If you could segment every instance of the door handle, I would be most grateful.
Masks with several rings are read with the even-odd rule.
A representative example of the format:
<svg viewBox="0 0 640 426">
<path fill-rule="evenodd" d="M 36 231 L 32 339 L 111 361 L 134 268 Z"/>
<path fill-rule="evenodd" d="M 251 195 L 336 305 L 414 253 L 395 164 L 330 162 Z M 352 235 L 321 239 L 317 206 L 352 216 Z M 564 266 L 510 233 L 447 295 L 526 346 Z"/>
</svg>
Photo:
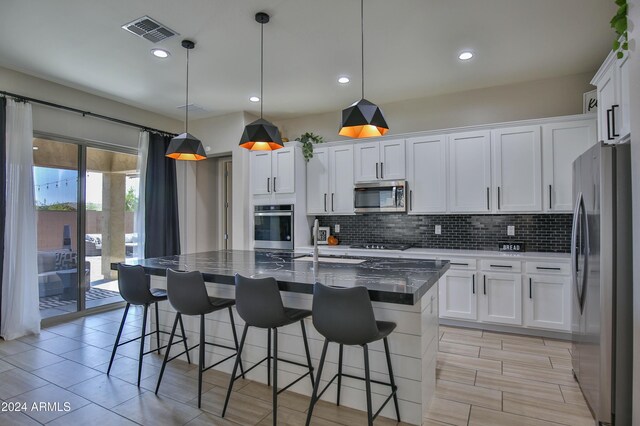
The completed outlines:
<svg viewBox="0 0 640 426">
<path fill-rule="evenodd" d="M 550 183 L 549 188 L 549 209 L 552 209 L 552 186 Z"/>
<path fill-rule="evenodd" d="M 486 275 L 483 275 L 483 291 L 484 295 L 488 294 L 486 292 Z"/>
<path fill-rule="evenodd" d="M 331 196 L 331 210 L 333 213 L 334 209 L 334 195 L 336 194 L 332 193 Z"/>
<path fill-rule="evenodd" d="M 530 276 L 529 281 L 529 298 L 532 299 L 532 279 Z"/>
<path fill-rule="evenodd" d="M 620 107 L 618 106 L 620 105 L 612 105 L 611 112 L 611 128 L 612 128 L 611 132 L 613 137 L 618 137 L 621 136 L 617 133 L 616 132 L 616 128 L 615 109 Z"/>
<path fill-rule="evenodd" d="M 495 268 L 513 268 L 513 266 L 511 265 L 502 265 L 494 264 L 490 264 L 490 267 Z"/>
<path fill-rule="evenodd" d="M 559 267 L 539 267 L 539 266 L 535 268 L 539 270 L 546 270 L 561 271 L 561 268 Z"/>
<path fill-rule="evenodd" d="M 500 210 L 500 201 L 501 189 L 499 185 L 497 188 L 497 209 Z"/>
<path fill-rule="evenodd" d="M 610 140 L 614 140 L 614 137 L 611 136 L 611 114 L 613 110 L 614 109 L 608 109 L 606 110 L 607 126 L 607 139 Z"/>
<path fill-rule="evenodd" d="M 472 277 L 472 294 L 475 294 L 475 274 L 473 274 Z"/>
<path fill-rule="evenodd" d="M 267 178 L 267 191 L 268 193 L 272 192 L 270 190 L 270 178 Z"/>
<path fill-rule="evenodd" d="M 378 168 L 379 163 L 376 163 L 376 179 L 379 179 L 379 175 Z"/>
<path fill-rule="evenodd" d="M 469 266 L 469 264 L 468 263 L 464 263 L 450 262 L 450 265 L 459 266 Z"/>
<path fill-rule="evenodd" d="M 412 196 L 413 193 L 412 190 L 410 190 L 409 204 L 409 208 L 412 212 L 413 209 L 413 205 Z"/>
<path fill-rule="evenodd" d="M 325 192 L 324 197 L 324 211 L 327 212 L 327 195 Z"/>
<path fill-rule="evenodd" d="M 277 177 L 273 177 L 273 191 L 274 193 L 277 192 L 276 189 L 276 181 Z"/>
<path fill-rule="evenodd" d="M 383 179 L 384 179 L 383 168 L 383 162 L 381 162 L 380 165 L 380 178 Z"/>
<path fill-rule="evenodd" d="M 487 210 L 490 210 L 490 189 L 488 186 L 486 189 L 487 206 Z"/>
</svg>

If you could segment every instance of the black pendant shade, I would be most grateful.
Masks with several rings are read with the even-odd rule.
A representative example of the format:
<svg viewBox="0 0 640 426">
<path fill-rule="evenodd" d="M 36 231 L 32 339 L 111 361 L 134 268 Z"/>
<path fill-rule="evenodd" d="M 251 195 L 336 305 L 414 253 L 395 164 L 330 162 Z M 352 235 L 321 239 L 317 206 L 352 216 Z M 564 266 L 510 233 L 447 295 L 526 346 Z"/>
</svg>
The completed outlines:
<svg viewBox="0 0 640 426">
<path fill-rule="evenodd" d="M 200 140 L 199 140 L 189 133 L 182 133 L 172 139 L 165 155 L 176 160 L 201 160 L 206 159 L 206 154 L 204 149 Z"/>
<path fill-rule="evenodd" d="M 362 99 L 342 111 L 342 126 L 338 135 L 354 138 L 364 138 L 384 135 L 388 130 L 388 126 L 381 110 L 378 106 L 365 99 Z"/>
<path fill-rule="evenodd" d="M 260 118 L 245 126 L 239 145 L 240 147 L 254 151 L 267 151 L 276 150 L 284 147 L 279 130 L 275 125 L 263 118 L 263 78 L 264 74 L 263 70 L 264 66 L 264 24 L 268 23 L 270 19 L 269 15 L 263 12 L 260 12 L 255 15 L 255 19 L 261 26 L 261 65 L 260 98 Z"/>
<path fill-rule="evenodd" d="M 263 151 L 276 150 L 284 147 L 279 130 L 275 125 L 268 121 L 261 118 L 247 125 L 246 125 L 240 141 L 240 147 L 251 150 L 259 150 Z"/>
<path fill-rule="evenodd" d="M 182 46 L 187 49 L 186 62 L 186 91 L 185 114 L 185 132 L 176 136 L 172 140 L 164 156 L 177 160 L 197 161 L 207 159 L 206 154 L 204 149 L 200 140 L 188 133 L 188 114 L 189 104 L 188 100 L 189 84 L 189 51 L 195 47 L 195 42 L 186 39 L 182 41 Z"/>
</svg>

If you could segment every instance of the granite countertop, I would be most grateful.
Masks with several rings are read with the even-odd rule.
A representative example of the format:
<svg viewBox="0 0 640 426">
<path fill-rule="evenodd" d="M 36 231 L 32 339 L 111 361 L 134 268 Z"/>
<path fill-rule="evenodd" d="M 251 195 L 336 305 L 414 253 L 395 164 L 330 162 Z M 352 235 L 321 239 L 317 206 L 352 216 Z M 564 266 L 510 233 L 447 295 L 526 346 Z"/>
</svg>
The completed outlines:
<svg viewBox="0 0 640 426">
<path fill-rule="evenodd" d="M 361 263 L 320 263 L 317 272 L 313 268 L 313 262 L 295 259 L 297 255 L 290 252 L 247 251 L 237 250 L 222 250 L 123 262 L 127 264 L 141 264 L 149 275 L 165 276 L 168 268 L 191 271 L 200 270 L 206 281 L 234 285 L 234 273 L 254 277 L 264 277 L 271 276 L 276 278 L 282 291 L 313 294 L 313 283 L 318 282 L 328 285 L 342 287 L 367 286 L 372 301 L 411 305 L 416 304 L 449 268 L 449 262 L 440 260 L 398 259 L 367 257 L 346 257 L 342 259 L 360 259 Z M 112 264 L 112 269 L 116 269 L 116 264 Z"/>
<path fill-rule="evenodd" d="M 329 254 L 333 252 L 354 253 L 361 255 L 364 253 L 368 256 L 374 256 L 378 252 L 379 256 L 400 255 L 407 258 L 414 256 L 417 257 L 427 257 L 425 256 L 440 257 L 450 256 L 455 257 L 482 257 L 509 258 L 525 260 L 539 259 L 542 260 L 566 260 L 570 259 L 570 253 L 540 252 L 506 252 L 482 250 L 446 249 L 422 248 L 410 248 L 406 250 L 379 250 L 352 248 L 348 245 L 339 245 L 335 246 L 325 245 L 321 245 L 318 249 L 322 252 Z M 301 253 L 306 253 L 313 250 L 313 246 L 299 246 L 294 250 Z"/>
</svg>

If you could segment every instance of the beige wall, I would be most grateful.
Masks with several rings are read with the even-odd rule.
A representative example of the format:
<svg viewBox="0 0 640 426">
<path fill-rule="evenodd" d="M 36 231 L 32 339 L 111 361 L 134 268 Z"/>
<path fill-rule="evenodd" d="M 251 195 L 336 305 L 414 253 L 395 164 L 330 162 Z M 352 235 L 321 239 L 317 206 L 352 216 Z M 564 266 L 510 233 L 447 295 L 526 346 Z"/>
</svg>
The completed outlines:
<svg viewBox="0 0 640 426">
<path fill-rule="evenodd" d="M 381 105 L 390 129 L 389 134 L 397 134 L 491 123 L 577 114 L 582 112 L 582 94 L 595 88 L 588 83 L 596 72 L 592 72 L 557 78 L 486 88 L 419 99 L 390 103 Z M 337 110 L 329 113 L 305 116 L 276 122 L 284 136 L 292 140 L 305 132 L 311 131 L 324 137 L 325 141 L 345 139 L 337 135 L 341 117 L 341 111 Z"/>
</svg>

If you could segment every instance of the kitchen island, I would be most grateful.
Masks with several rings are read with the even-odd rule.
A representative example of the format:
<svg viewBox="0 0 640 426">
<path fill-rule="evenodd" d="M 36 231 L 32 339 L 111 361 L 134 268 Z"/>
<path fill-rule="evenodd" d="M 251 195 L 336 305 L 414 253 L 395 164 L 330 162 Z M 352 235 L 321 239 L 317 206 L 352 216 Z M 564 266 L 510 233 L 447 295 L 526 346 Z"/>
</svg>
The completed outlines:
<svg viewBox="0 0 640 426">
<path fill-rule="evenodd" d="M 286 252 L 272 252 L 225 250 L 130 261 L 125 263 L 142 265 L 151 277 L 153 287 L 166 288 L 165 274 L 168 268 L 186 271 L 197 270 L 202 271 L 210 296 L 234 298 L 234 273 L 254 277 L 274 277 L 278 282 L 285 306 L 311 309 L 314 282 L 343 287 L 365 286 L 369 291 L 377 319 L 396 322 L 397 328 L 389 337 L 390 351 L 397 385 L 402 421 L 412 424 L 420 424 L 435 390 L 436 358 L 438 343 L 438 280 L 449 268 L 449 261 L 405 259 L 342 257 L 324 257 L 315 269 L 311 258 Z M 292 325 L 281 330 L 281 357 L 304 363 L 305 355 L 299 327 Z M 206 316 L 207 340 L 233 346 L 233 339 L 226 312 L 217 312 Z M 266 356 L 267 332 L 251 328 L 241 357 L 247 367 Z M 366 411 L 364 383 L 356 380 L 346 379 L 342 383 L 341 404 Z M 370 348 L 372 379 L 388 381 L 386 364 L 382 342 L 375 342 Z M 359 376 L 364 376 L 362 348 L 345 346 L 343 372 Z M 324 338 L 315 331 L 310 317 L 306 322 L 313 365 L 317 366 Z M 323 374 L 323 383 L 327 382 L 337 371 L 338 345 L 330 345 Z M 278 382 L 285 385 L 304 373 L 300 367 L 280 362 Z M 169 303 L 161 303 L 160 308 L 160 328 L 169 329 L 175 314 Z M 190 342 L 198 342 L 198 318 L 183 317 Z M 389 393 L 388 387 L 374 385 L 372 389 L 374 407 L 379 406 Z M 206 356 L 207 366 L 228 354 L 224 349 L 208 346 Z M 250 372 L 247 378 L 264 383 L 267 377 L 266 366 L 262 365 Z M 312 390 L 311 383 L 304 379 L 289 389 L 309 396 Z M 334 383 L 321 398 L 335 403 L 336 389 Z M 230 374 L 233 362 L 229 361 L 215 367 Z M 388 405 L 380 415 L 394 418 L 393 405 Z M 239 333 L 244 324 L 236 314 L 236 325 Z"/>
</svg>

